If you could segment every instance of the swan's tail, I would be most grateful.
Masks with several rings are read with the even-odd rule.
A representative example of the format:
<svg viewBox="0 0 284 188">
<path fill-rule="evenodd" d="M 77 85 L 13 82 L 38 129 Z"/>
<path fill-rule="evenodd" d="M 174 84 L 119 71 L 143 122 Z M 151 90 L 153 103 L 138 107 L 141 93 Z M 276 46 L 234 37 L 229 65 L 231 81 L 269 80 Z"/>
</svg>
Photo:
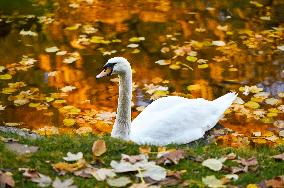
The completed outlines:
<svg viewBox="0 0 284 188">
<path fill-rule="evenodd" d="M 219 104 L 220 110 L 223 109 L 224 109 L 224 111 L 231 106 L 231 105 L 236 98 L 237 97 L 237 93 L 233 92 L 229 93 L 228 93 L 214 100 L 214 104 L 215 103 Z"/>
</svg>

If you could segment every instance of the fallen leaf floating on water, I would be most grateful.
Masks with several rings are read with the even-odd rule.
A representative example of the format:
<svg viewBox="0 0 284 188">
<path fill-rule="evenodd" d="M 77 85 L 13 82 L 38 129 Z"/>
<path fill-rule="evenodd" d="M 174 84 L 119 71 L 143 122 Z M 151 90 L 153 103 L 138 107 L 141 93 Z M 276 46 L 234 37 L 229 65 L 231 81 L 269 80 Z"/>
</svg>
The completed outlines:
<svg viewBox="0 0 284 188">
<path fill-rule="evenodd" d="M 282 51 L 284 51 L 284 45 L 280 45 L 282 46 L 277 46 L 277 50 L 278 49 Z"/>
<path fill-rule="evenodd" d="M 55 188 L 77 188 L 77 186 L 72 184 L 74 183 L 74 182 L 72 178 L 66 179 L 62 181 L 61 181 L 57 176 L 55 180 L 52 184 L 52 187 Z"/>
<path fill-rule="evenodd" d="M 116 187 L 124 187 L 129 184 L 131 183 L 131 181 L 129 177 L 121 177 L 117 178 L 107 179 L 107 183 L 111 186 Z"/>
<path fill-rule="evenodd" d="M 166 152 L 157 159 L 157 164 L 164 164 L 171 163 L 178 164 L 180 160 L 185 158 L 187 155 L 186 151 L 182 150 L 176 150 L 172 151 Z"/>
<path fill-rule="evenodd" d="M 139 44 L 135 44 L 134 43 L 127 45 L 127 47 L 132 48 L 136 48 L 140 45 Z"/>
<path fill-rule="evenodd" d="M 6 106 L 3 106 L 1 103 L 0 107 L 0 111 L 1 111 L 5 110 Z"/>
<path fill-rule="evenodd" d="M 35 32 L 28 30 L 30 31 L 21 30 L 20 33 L 20 35 L 27 36 L 36 36 L 39 35 Z"/>
<path fill-rule="evenodd" d="M 67 118 L 63 120 L 63 122 L 64 126 L 69 127 L 70 127 L 74 125 L 75 125 L 76 121 L 76 120 L 71 118 Z"/>
<path fill-rule="evenodd" d="M 5 172 L 5 173 L 1 171 L 0 172 L 0 187 L 2 188 L 2 187 L 4 188 L 8 186 L 10 187 L 14 187 L 15 186 L 15 182 L 13 178 L 11 173 L 9 172 Z"/>
<path fill-rule="evenodd" d="M 155 62 L 156 64 L 163 65 L 167 65 L 171 64 L 171 60 L 159 60 Z"/>
<path fill-rule="evenodd" d="M 212 41 L 212 44 L 216 46 L 225 46 L 227 44 L 223 41 Z"/>
<path fill-rule="evenodd" d="M 202 162 L 202 166 L 208 167 L 210 169 L 214 171 L 220 171 L 222 169 L 223 165 L 223 162 L 227 159 L 225 158 L 217 159 L 211 158 L 213 159 L 208 159 Z"/>
<path fill-rule="evenodd" d="M 98 140 L 94 142 L 92 148 L 93 156 L 97 157 L 102 155 L 103 154 L 107 151 L 106 145 L 104 140 Z"/>
<path fill-rule="evenodd" d="M 66 86 L 60 89 L 62 92 L 69 92 L 74 90 L 75 89 L 77 88 L 74 86 Z"/>
<path fill-rule="evenodd" d="M 59 51 L 59 48 L 55 46 L 51 47 L 49 47 L 44 50 L 48 53 L 51 53 Z"/>
<path fill-rule="evenodd" d="M 77 161 L 83 158 L 83 153 L 81 152 L 76 153 L 78 154 L 74 154 L 70 152 L 68 152 L 67 155 L 67 157 L 63 157 L 64 160 L 67 161 Z"/>
<path fill-rule="evenodd" d="M 272 158 L 284 161 L 284 153 L 280 154 L 272 156 Z"/>
</svg>

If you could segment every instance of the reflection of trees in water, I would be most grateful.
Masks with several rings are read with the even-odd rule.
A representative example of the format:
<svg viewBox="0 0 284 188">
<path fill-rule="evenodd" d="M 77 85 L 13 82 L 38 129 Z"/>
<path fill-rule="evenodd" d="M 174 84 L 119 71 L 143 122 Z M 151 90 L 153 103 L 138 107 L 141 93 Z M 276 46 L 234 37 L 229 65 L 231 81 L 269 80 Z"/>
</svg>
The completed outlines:
<svg viewBox="0 0 284 188">
<path fill-rule="evenodd" d="M 98 49 L 103 47 L 107 50 L 115 49 L 119 51 L 116 55 L 122 55 L 129 59 L 135 69 L 134 80 L 139 86 L 139 92 L 145 83 L 149 83 L 156 77 L 170 80 L 169 85 L 172 91 L 187 93 L 186 86 L 192 84 L 199 84 L 202 89 L 191 93 L 195 97 L 203 97 L 211 100 L 224 93 L 229 89 L 237 89 L 240 84 L 261 84 L 266 88 L 283 88 L 283 83 L 278 81 L 281 76 L 281 55 L 265 55 L 257 54 L 258 50 L 247 49 L 238 35 L 239 30 L 252 30 L 256 33 L 274 26 L 283 25 L 284 15 L 279 11 L 284 5 L 283 1 L 265 1 L 271 8 L 257 8 L 253 5 L 249 5 L 247 1 L 218 1 L 214 3 L 210 1 L 150 1 L 114 0 L 110 1 L 96 0 L 90 5 L 83 1 L 54 0 L 58 5 L 51 11 L 54 15 L 55 21 L 47 25 L 39 25 L 35 19 L 24 24 L 24 27 L 15 27 L 17 22 L 1 25 L 0 35 L 5 37 L 0 42 L 2 49 L 0 53 L 0 63 L 5 64 L 19 61 L 20 57 L 24 54 L 35 54 L 38 58 L 41 73 L 59 70 L 57 76 L 48 78 L 48 86 L 56 90 L 67 85 L 74 85 L 79 89 L 70 93 L 67 99 L 69 104 L 86 108 L 110 109 L 115 111 L 118 93 L 117 84 L 106 80 L 95 81 L 95 74 L 99 72 L 101 67 L 106 61 L 109 56 L 103 57 Z M 184 57 L 176 59 L 192 66 L 195 70 L 179 70 L 175 71 L 165 67 L 154 64 L 155 60 L 171 58 L 173 54 L 162 54 L 160 51 L 163 46 L 181 45 L 192 40 L 201 41 L 222 40 L 227 42 L 234 41 L 235 46 L 226 50 L 216 50 L 209 47 L 202 49 L 192 48 L 198 52 L 198 58 L 209 59 L 209 69 L 198 69 L 195 63 L 187 63 Z M 94 44 L 79 50 L 72 42 L 79 40 L 80 30 L 69 31 L 64 28 L 78 24 L 92 24 L 99 32 L 87 35 L 89 37 L 99 35 L 109 39 L 120 38 L 122 42 L 108 45 Z M 62 64 L 63 58 L 52 54 L 45 53 L 43 49 L 56 45 L 59 49 L 71 52 L 79 51 L 81 59 L 71 65 Z M 128 50 L 120 52 L 129 43 L 128 39 L 134 36 L 143 36 L 147 39 L 140 44 L 141 53 L 132 54 Z M 40 33 L 37 37 L 19 36 L 21 28 L 36 30 Z M 43 80 L 43 76 L 34 73 L 32 78 L 24 78 L 27 80 L 32 79 L 37 80 L 36 85 L 40 87 L 47 87 L 38 83 Z M 263 22 L 258 18 L 269 13 L 273 19 L 269 22 Z M 210 60 L 216 56 L 224 56 L 229 60 L 218 62 Z M 217 29 L 217 26 L 226 26 L 234 35 L 227 35 L 225 30 Z M 80 3 L 80 7 L 75 9 L 68 6 L 74 2 Z M 175 35 L 178 41 L 171 41 L 165 35 Z M 197 32 L 195 28 L 204 28 L 205 32 Z M 227 71 L 232 67 L 237 68 L 237 71 Z M 90 99 L 90 105 L 83 102 Z"/>
</svg>

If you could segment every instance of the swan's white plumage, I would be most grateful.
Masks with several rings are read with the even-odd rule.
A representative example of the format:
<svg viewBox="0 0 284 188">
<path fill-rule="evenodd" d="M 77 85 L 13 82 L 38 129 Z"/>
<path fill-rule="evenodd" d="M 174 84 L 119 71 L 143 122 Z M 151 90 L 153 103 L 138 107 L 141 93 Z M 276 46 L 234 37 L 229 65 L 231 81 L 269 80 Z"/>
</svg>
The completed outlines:
<svg viewBox="0 0 284 188">
<path fill-rule="evenodd" d="M 182 97 L 172 96 L 160 98 L 151 104 L 131 122 L 130 139 L 137 143 L 142 144 L 164 145 L 172 143 L 181 144 L 187 143 L 203 137 L 206 131 L 214 127 L 222 116 L 225 110 L 229 107 L 236 97 L 236 93 L 229 93 L 213 101 L 208 101 L 202 98 L 194 99 L 187 99 Z"/>
<path fill-rule="evenodd" d="M 113 137 L 117 137 L 128 140 L 129 139 L 139 144 L 162 145 L 173 144 L 184 144 L 201 138 L 207 130 L 213 128 L 223 115 L 224 111 L 228 108 L 236 98 L 236 93 L 229 93 L 216 99 L 213 101 L 208 101 L 202 98 L 194 99 L 188 99 L 176 96 L 163 97 L 155 101 L 148 106 L 131 122 L 131 86 L 132 78 L 130 65 L 126 59 L 121 57 L 110 58 L 105 67 L 113 67 L 113 74 L 118 74 L 120 79 L 118 109 L 115 124 L 111 134 Z"/>
</svg>

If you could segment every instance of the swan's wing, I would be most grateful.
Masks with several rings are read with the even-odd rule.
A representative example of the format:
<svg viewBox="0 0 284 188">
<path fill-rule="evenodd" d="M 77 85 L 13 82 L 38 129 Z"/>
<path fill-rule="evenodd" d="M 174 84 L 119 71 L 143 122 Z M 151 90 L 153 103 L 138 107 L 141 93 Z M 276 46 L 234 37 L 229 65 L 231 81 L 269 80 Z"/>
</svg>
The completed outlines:
<svg viewBox="0 0 284 188">
<path fill-rule="evenodd" d="M 144 113 L 139 116 L 132 122 L 131 131 L 131 139 L 136 142 L 141 143 L 149 143 L 157 145 L 163 145 L 171 143 L 187 143 L 194 140 L 201 138 L 204 134 L 208 127 L 214 126 L 219 119 L 219 115 L 214 113 L 217 111 L 212 108 L 212 102 L 202 99 L 198 99 L 192 100 L 186 99 L 186 101 L 181 101 L 181 103 L 174 105 L 164 109 L 152 108 L 146 108 Z"/>
<path fill-rule="evenodd" d="M 145 108 L 139 115 L 140 116 L 144 116 L 144 114 L 155 112 L 160 112 L 164 110 L 166 110 L 175 106 L 180 105 L 178 104 L 183 104 L 192 99 L 188 99 L 186 98 L 175 96 L 169 96 L 167 97 L 163 97 L 158 99 L 154 101 Z M 199 99 L 193 99 L 196 100 L 205 100 L 201 98 Z"/>
</svg>

